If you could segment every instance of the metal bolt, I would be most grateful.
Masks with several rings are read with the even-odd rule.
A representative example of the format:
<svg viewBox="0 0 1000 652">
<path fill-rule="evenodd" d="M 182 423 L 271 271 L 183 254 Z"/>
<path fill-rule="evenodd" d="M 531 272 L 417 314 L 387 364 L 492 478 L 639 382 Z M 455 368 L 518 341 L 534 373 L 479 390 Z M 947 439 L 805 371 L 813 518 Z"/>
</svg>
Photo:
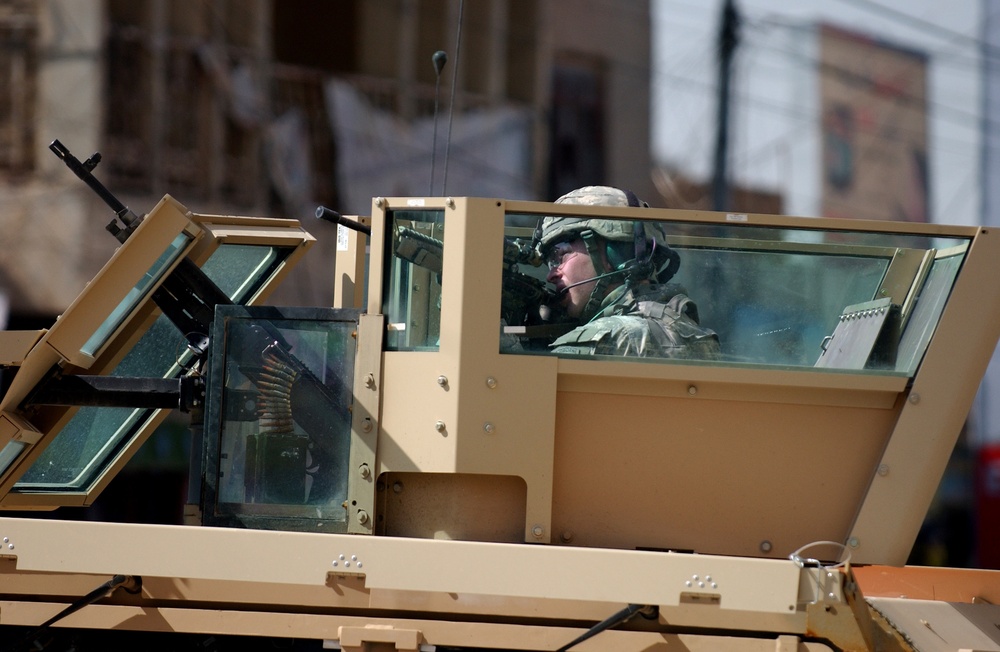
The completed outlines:
<svg viewBox="0 0 1000 652">
<path fill-rule="evenodd" d="M 437 383 L 441 388 L 447 387 L 448 383 L 448 378 L 444 375 L 439 375 L 437 379 Z"/>
<path fill-rule="evenodd" d="M 374 388 L 375 384 L 374 374 L 370 373 L 366 375 L 365 382 L 366 387 L 370 388 Z"/>
<path fill-rule="evenodd" d="M 365 417 L 362 422 L 361 427 L 362 431 L 367 433 L 372 431 L 373 427 L 373 423 L 370 417 Z"/>
<path fill-rule="evenodd" d="M 367 479 L 371 477 L 371 472 L 369 466 L 366 464 L 362 464 L 359 468 L 360 474 L 362 478 Z"/>
<path fill-rule="evenodd" d="M 440 420 L 439 420 L 435 422 L 435 426 L 434 426 L 437 431 L 443 433 L 445 430 L 446 426 L 444 422 Z"/>
<path fill-rule="evenodd" d="M 877 472 L 879 476 L 888 476 L 890 468 L 887 464 L 880 464 L 878 467 Z"/>
<path fill-rule="evenodd" d="M 560 537 L 562 541 L 567 543 L 573 540 L 574 536 L 574 532 L 571 530 L 567 530 L 562 533 Z"/>
<path fill-rule="evenodd" d="M 369 519 L 369 516 L 365 510 L 358 510 L 358 522 L 363 525 L 367 523 Z"/>
<path fill-rule="evenodd" d="M 541 538 L 544 533 L 544 528 L 540 525 L 535 525 L 532 529 L 532 534 L 537 538 Z"/>
<path fill-rule="evenodd" d="M 697 387 L 694 385 L 690 385 L 687 389 L 689 395 L 696 395 L 698 391 Z"/>
<path fill-rule="evenodd" d="M 913 392 L 915 393 L 911 393 L 908 399 L 910 403 L 915 404 L 919 403 L 921 399 L 919 393 Z"/>
<path fill-rule="evenodd" d="M 377 197 L 374 201 L 375 206 L 379 208 L 383 207 L 385 203 L 385 199 L 381 197 Z"/>
<path fill-rule="evenodd" d="M 852 548 L 856 548 L 859 547 L 860 543 L 859 539 L 856 537 L 850 537 L 848 541 L 848 545 Z"/>
<path fill-rule="evenodd" d="M 760 550 L 765 553 L 768 553 L 772 551 L 773 547 L 772 543 L 768 540 L 765 540 L 760 543 Z"/>
<path fill-rule="evenodd" d="M 455 208 L 455 202 L 453 198 L 449 197 L 448 196 L 445 203 L 448 208 L 453 209 Z"/>
<path fill-rule="evenodd" d="M 393 484 L 393 489 L 394 493 L 401 493 L 403 490 L 403 484 L 398 481 Z"/>
<path fill-rule="evenodd" d="M 485 433 L 487 434 L 491 434 L 495 431 L 495 427 L 492 423 L 488 422 L 485 422 L 483 428 Z"/>
<path fill-rule="evenodd" d="M 495 389 L 497 385 L 497 381 L 494 377 L 490 376 L 491 377 L 487 377 L 486 382 L 487 387 L 491 389 Z"/>
</svg>

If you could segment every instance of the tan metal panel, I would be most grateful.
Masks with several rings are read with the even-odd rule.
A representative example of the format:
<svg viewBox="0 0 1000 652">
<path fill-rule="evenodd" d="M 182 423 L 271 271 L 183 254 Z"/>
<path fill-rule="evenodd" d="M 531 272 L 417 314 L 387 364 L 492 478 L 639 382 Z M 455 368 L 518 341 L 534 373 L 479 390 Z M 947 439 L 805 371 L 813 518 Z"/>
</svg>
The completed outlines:
<svg viewBox="0 0 1000 652">
<path fill-rule="evenodd" d="M 503 544 L 234 529 L 21 519 L 0 519 L 0 540 L 4 540 L 3 556 L 16 556 L 18 571 L 71 572 L 100 575 L 113 574 L 318 586 L 328 583 L 331 577 L 364 575 L 366 588 L 642 604 L 677 606 L 689 601 L 691 596 L 719 596 L 718 610 L 804 617 L 797 609 L 801 569 L 789 560 L 740 559 L 731 557 Z M 74 537 L 61 536 L 71 526 Z M 486 568 L 504 570 L 496 573 L 480 572 Z"/>
<path fill-rule="evenodd" d="M 938 485 L 1000 333 L 1000 293 L 982 290 L 995 284 L 995 264 L 1000 255 L 1000 239 L 994 231 L 983 229 L 974 239 L 945 309 L 916 376 L 906 402 L 880 460 L 871 467 L 871 483 L 848 536 L 852 557 L 857 562 L 894 565 L 904 564 Z"/>
<path fill-rule="evenodd" d="M 0 331 L 0 365 L 19 366 L 28 353 L 47 331 L 39 330 L 37 331 Z"/>
</svg>

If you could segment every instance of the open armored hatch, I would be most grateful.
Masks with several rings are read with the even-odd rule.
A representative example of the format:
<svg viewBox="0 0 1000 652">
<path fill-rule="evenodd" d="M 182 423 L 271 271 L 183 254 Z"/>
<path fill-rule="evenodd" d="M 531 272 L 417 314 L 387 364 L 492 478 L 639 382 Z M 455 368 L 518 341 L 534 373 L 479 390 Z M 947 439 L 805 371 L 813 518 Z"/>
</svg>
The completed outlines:
<svg viewBox="0 0 1000 652">
<path fill-rule="evenodd" d="M 17 371 L 0 405 L 0 506 L 10 509 L 51 509 L 59 505 L 89 505 L 123 466 L 178 402 L 177 379 L 187 374 L 200 349 L 205 347 L 216 304 L 261 304 L 315 239 L 292 220 L 192 214 L 174 199 L 166 195 L 50 329 L 35 333 L 2 333 L 8 346 L 5 362 Z M 101 388 L 120 399 L 108 398 L 98 399 Z M 190 391 L 204 393 L 192 382 Z"/>
</svg>

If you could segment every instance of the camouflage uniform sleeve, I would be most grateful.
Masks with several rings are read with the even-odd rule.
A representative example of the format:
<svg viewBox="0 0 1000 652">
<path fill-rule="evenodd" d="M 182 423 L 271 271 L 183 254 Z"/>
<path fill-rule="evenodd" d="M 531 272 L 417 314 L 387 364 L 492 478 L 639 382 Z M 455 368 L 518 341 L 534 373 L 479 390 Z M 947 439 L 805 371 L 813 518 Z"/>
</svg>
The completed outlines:
<svg viewBox="0 0 1000 652">
<path fill-rule="evenodd" d="M 602 324 L 598 324 L 604 320 L 598 320 L 592 324 L 581 326 L 557 338 L 550 346 L 550 351 L 558 355 L 592 355 L 598 352 L 598 348 L 602 340 L 606 338 L 611 331 Z"/>
</svg>

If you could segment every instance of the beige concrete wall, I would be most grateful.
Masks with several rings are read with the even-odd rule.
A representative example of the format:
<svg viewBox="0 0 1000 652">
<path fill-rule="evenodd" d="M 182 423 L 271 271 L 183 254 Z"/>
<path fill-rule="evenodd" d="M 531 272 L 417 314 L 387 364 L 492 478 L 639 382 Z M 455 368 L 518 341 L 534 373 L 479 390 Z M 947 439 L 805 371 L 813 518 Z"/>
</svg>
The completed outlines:
<svg viewBox="0 0 1000 652">
<path fill-rule="evenodd" d="M 52 140 L 59 139 L 81 160 L 91 155 L 98 146 L 101 122 L 100 96 L 103 84 L 100 60 L 103 3 L 66 0 L 39 0 L 36 8 L 39 27 L 39 50 L 35 113 L 35 151 L 36 173 L 30 177 L 0 181 L 0 252 L 14 312 L 32 314 L 57 314 L 64 310 L 112 253 L 117 242 L 102 230 L 112 215 L 99 213 L 103 205 L 90 196 L 90 192 L 47 147 Z"/>
<path fill-rule="evenodd" d="M 607 2 L 600 0 L 550 0 L 542 26 L 551 56 L 561 53 L 600 58 L 605 67 L 605 133 L 607 184 L 630 188 L 640 197 L 651 202 L 658 196 L 651 181 L 650 126 L 651 40 L 648 2 Z M 540 63 L 551 71 L 551 62 L 542 57 Z M 549 75 L 542 74 L 543 84 Z"/>
<path fill-rule="evenodd" d="M 112 217 L 106 206 L 47 149 L 50 142 L 58 137 L 81 161 L 103 146 L 104 111 L 138 110 L 127 106 L 105 107 L 104 100 L 103 35 L 105 3 L 68 0 L 37 0 L 40 42 L 35 145 L 37 173 L 27 180 L 0 179 L 0 249 L 9 290 L 15 312 L 59 314 L 107 259 L 117 242 L 103 230 Z M 498 93 L 514 94 L 518 102 L 530 102 L 535 108 L 535 174 L 538 199 L 544 198 L 550 140 L 546 129 L 551 93 L 551 68 L 556 54 L 597 58 L 604 64 L 606 183 L 630 188 L 647 201 L 657 195 L 651 183 L 648 1 L 617 3 L 595 0 L 551 0 L 533 4 L 525 0 L 493 0 L 489 8 L 466 12 L 470 24 L 463 39 L 483 39 L 492 28 L 509 30 L 517 35 L 506 45 L 494 38 L 490 47 L 471 47 L 468 51 L 480 57 L 496 56 L 506 46 L 506 63 L 463 61 L 464 74 L 485 74 L 492 80 L 471 85 L 497 102 Z M 416 35 L 401 29 L 407 14 L 420 4 L 414 0 L 360 4 L 358 22 L 359 73 L 391 78 L 396 74 L 426 85 L 432 74 L 430 60 L 411 60 L 402 51 L 418 46 Z M 136 213 L 144 213 L 159 197 L 130 197 L 111 187 Z M 446 23 L 456 24 L 458 0 L 443 0 L 441 14 Z M 441 49 L 452 50 L 456 30 L 440 28 Z M 419 31 L 428 18 L 410 14 L 408 25 Z M 218 212 L 222 208 L 187 202 L 198 212 Z M 450 92 L 450 79 L 442 88 L 442 96 Z M 327 279 L 317 278 L 316 284 L 324 288 Z M 100 166 L 94 174 L 102 179 Z"/>
</svg>

